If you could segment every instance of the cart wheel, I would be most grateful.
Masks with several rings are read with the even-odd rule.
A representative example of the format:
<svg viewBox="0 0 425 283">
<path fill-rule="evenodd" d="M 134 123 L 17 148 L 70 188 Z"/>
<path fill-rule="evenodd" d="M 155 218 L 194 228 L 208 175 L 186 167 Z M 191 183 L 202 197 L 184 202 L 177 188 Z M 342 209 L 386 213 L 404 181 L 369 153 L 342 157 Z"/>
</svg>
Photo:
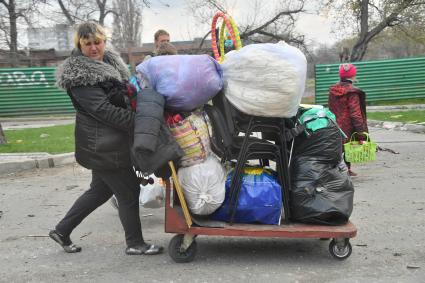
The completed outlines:
<svg viewBox="0 0 425 283">
<path fill-rule="evenodd" d="M 337 243 L 334 238 L 330 243 L 329 246 L 329 251 L 333 257 L 339 260 L 344 260 L 348 258 L 351 255 L 352 251 L 352 247 L 348 239 L 345 239 L 345 243 L 342 247 L 337 245 Z"/>
<path fill-rule="evenodd" d="M 193 241 L 189 247 L 184 251 L 182 251 L 181 246 L 183 242 L 184 235 L 182 234 L 178 234 L 173 237 L 170 242 L 168 248 L 168 252 L 170 256 L 175 262 L 180 263 L 187 263 L 193 261 L 197 251 L 197 244 L 195 240 L 193 240 Z"/>
</svg>

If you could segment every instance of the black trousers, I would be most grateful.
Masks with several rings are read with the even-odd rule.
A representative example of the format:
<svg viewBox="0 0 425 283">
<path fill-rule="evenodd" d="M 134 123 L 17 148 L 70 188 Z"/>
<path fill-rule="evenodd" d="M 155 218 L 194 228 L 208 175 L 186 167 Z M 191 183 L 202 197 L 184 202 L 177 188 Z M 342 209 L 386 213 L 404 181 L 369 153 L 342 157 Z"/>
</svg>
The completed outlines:
<svg viewBox="0 0 425 283">
<path fill-rule="evenodd" d="M 130 247 L 142 244 L 144 243 L 139 212 L 139 204 L 140 182 L 132 169 L 123 169 L 119 170 L 109 170 L 105 171 L 95 170 L 92 171 L 92 180 L 90 185 L 90 189 L 83 193 L 75 202 L 63 219 L 56 225 L 56 230 L 64 236 L 68 236 L 90 213 L 103 204 L 114 194 L 118 202 L 119 217 L 123 226 L 125 232 L 126 244 Z"/>
</svg>

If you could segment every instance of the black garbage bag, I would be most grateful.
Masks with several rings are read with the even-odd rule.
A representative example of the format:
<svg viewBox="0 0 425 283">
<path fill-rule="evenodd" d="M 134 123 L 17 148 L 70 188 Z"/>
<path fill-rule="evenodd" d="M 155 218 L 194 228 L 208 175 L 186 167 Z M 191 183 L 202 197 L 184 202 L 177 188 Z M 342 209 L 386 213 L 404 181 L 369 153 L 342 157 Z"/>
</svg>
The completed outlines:
<svg viewBox="0 0 425 283">
<path fill-rule="evenodd" d="M 353 204 L 354 188 L 348 173 L 348 168 L 342 160 L 336 165 L 320 160 L 307 157 L 308 158 L 297 158 L 293 165 L 292 184 L 290 195 L 290 202 L 291 216 L 292 220 L 305 223 L 332 225 L 340 225 L 347 222 L 353 210 Z"/>
<path fill-rule="evenodd" d="M 325 128 L 320 129 L 314 132 L 308 131 L 308 135 L 305 133 L 301 134 L 295 138 L 293 153 L 294 158 L 306 157 L 306 158 L 310 157 L 316 159 L 318 159 L 324 162 L 328 162 L 335 165 L 339 163 L 342 157 L 342 135 L 340 130 L 334 123 L 329 123 L 329 125 Z"/>
<path fill-rule="evenodd" d="M 347 222 L 353 209 L 353 203 L 354 187 L 348 174 L 348 170 L 342 158 L 342 135 L 338 127 L 332 122 L 326 127 L 313 132 L 309 130 L 308 135 L 304 133 L 296 137 L 294 144 L 293 159 L 291 165 L 291 181 L 290 204 L 291 216 L 292 220 L 306 223 L 332 225 L 340 225 Z"/>
</svg>

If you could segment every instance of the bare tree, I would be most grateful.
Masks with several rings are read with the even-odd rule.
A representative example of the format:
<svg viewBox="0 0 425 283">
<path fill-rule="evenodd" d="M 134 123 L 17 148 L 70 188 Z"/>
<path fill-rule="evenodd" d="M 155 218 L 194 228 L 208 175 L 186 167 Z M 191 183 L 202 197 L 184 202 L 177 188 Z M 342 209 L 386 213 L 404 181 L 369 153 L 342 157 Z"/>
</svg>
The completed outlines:
<svg viewBox="0 0 425 283">
<path fill-rule="evenodd" d="M 5 41 L 6 41 L 10 51 L 12 60 L 11 63 L 12 67 L 17 66 L 18 62 L 18 40 L 17 21 L 19 17 L 17 9 L 15 0 L 0 0 L 0 4 L 4 5 L 2 10 L 1 8 L 2 22 L 1 20 L 2 27 L 5 37 Z M 8 18 L 8 22 L 4 21 Z M 6 10 L 6 13 L 3 11 Z"/>
<path fill-rule="evenodd" d="M 367 52 L 362 60 L 392 59 L 419 56 L 423 56 L 425 53 L 425 31 L 417 26 L 410 25 L 402 28 L 398 27 L 396 28 L 386 29 L 373 39 L 368 45 Z M 350 46 L 354 45 L 354 40 L 350 43 L 344 45 Z"/>
<path fill-rule="evenodd" d="M 18 57 L 18 21 L 21 20 L 25 21 L 27 24 L 31 24 L 31 16 L 36 10 L 39 3 L 45 2 L 45 0 L 32 0 L 28 1 L 22 0 L 0 0 L 0 39 L 4 45 L 5 45 L 9 48 L 11 55 L 11 64 L 13 67 L 17 66 L 19 62 Z"/>
<path fill-rule="evenodd" d="M 56 0 L 62 13 L 66 18 L 69 24 L 73 25 L 77 22 L 89 20 L 93 20 L 98 22 L 99 24 L 104 25 L 106 16 L 109 14 L 114 14 L 114 11 L 112 7 L 112 0 L 88 0 L 84 1 L 78 0 Z"/>
<path fill-rule="evenodd" d="M 308 65 L 307 74 L 309 78 L 314 78 L 315 76 L 315 65 L 320 64 L 324 64 L 337 63 L 339 59 L 339 53 L 338 51 L 340 50 L 337 44 L 335 44 L 331 46 L 329 46 L 325 44 L 320 44 L 311 52 L 308 55 L 307 59 Z"/>
<path fill-rule="evenodd" d="M 374 38 L 387 28 L 399 28 L 414 21 L 424 22 L 425 8 L 425 1 L 421 0 L 397 0 L 399 1 L 389 0 L 376 1 L 370 0 L 328 0 L 324 1 L 324 8 L 330 9 L 336 23 L 335 28 L 344 30 L 346 35 L 355 34 L 357 39 L 351 50 L 350 61 L 361 61 L 364 57 L 366 53 L 368 45 Z"/>
<path fill-rule="evenodd" d="M 60 8 L 61 12 L 66 18 L 70 25 L 74 25 L 76 22 L 88 20 L 94 20 L 103 26 L 105 23 L 105 18 L 110 14 L 117 15 L 115 9 L 113 5 L 113 0 L 88 0 L 84 1 L 78 0 L 56 0 Z M 141 3 L 142 6 L 150 7 L 150 0 L 137 0 L 136 2 Z M 123 0 L 123 2 L 128 2 L 128 1 Z M 130 0 L 129 2 L 135 2 Z"/>
<path fill-rule="evenodd" d="M 415 20 L 415 23 L 399 28 L 386 29 L 374 38 L 368 45 L 367 52 L 363 59 L 366 60 L 389 59 L 403 58 L 417 56 L 422 56 L 425 52 L 425 32 Z M 342 62 L 349 62 L 350 53 L 346 46 L 352 46 L 356 43 L 356 38 L 346 38 L 330 46 L 324 45 L 317 46 L 308 59 L 309 69 L 309 76 L 314 76 L 314 65 L 319 64 L 328 64 Z"/>
<path fill-rule="evenodd" d="M 143 7 L 147 5 L 143 1 L 139 0 L 114 0 L 113 6 L 116 13 L 114 15 L 113 29 L 112 40 L 113 45 L 117 48 L 139 47 L 141 44 L 142 18 Z"/>
<path fill-rule="evenodd" d="M 304 36 L 295 32 L 295 24 L 297 20 L 297 16 L 304 11 L 304 0 L 290 1 L 292 0 L 282 0 L 277 2 L 275 8 L 267 1 L 257 0 L 249 3 L 252 4 L 250 14 L 245 15 L 245 20 L 238 19 L 237 23 L 241 39 L 247 42 L 277 42 L 282 40 L 305 49 L 305 43 Z M 188 0 L 189 7 L 196 19 L 201 23 L 207 23 L 209 24 L 214 14 L 218 11 L 226 13 L 235 3 L 231 1 L 219 0 Z M 204 39 L 210 34 L 208 32 Z"/>
</svg>

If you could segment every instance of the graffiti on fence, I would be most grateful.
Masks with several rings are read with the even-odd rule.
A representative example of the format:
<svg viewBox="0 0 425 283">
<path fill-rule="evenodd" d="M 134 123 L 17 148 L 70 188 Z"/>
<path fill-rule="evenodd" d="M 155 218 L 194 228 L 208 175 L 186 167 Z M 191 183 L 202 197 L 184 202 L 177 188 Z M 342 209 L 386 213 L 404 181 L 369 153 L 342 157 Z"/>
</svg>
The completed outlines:
<svg viewBox="0 0 425 283">
<path fill-rule="evenodd" d="M 25 72 L 19 71 L 15 71 L 10 73 L 6 72 L 0 72 L 0 86 L 18 87 L 39 86 L 49 87 L 54 85 L 54 81 L 51 82 L 47 81 L 45 73 L 42 71 Z"/>
</svg>

